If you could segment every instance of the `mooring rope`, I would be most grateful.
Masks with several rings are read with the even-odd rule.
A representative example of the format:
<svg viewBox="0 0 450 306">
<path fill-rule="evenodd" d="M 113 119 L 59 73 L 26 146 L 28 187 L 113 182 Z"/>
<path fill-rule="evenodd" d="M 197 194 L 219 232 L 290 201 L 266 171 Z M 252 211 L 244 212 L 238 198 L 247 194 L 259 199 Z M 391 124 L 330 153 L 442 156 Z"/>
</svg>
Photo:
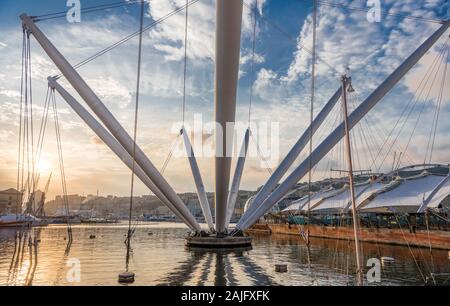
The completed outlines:
<svg viewBox="0 0 450 306">
<path fill-rule="evenodd" d="M 131 239 L 135 231 L 132 228 L 132 217 L 133 203 L 134 189 L 135 171 L 136 163 L 135 159 L 136 155 L 136 147 L 138 124 L 138 116 L 139 104 L 140 88 L 141 72 L 143 37 L 143 27 L 145 8 L 145 1 L 141 1 L 140 18 L 140 29 L 138 55 L 138 65 L 137 72 L 136 93 L 135 108 L 134 123 L 133 147 L 132 158 L 133 156 L 132 168 L 130 197 L 128 230 L 126 246 L 127 246 L 126 265 L 126 270 L 128 273 L 130 255 L 131 243 Z"/>
</svg>

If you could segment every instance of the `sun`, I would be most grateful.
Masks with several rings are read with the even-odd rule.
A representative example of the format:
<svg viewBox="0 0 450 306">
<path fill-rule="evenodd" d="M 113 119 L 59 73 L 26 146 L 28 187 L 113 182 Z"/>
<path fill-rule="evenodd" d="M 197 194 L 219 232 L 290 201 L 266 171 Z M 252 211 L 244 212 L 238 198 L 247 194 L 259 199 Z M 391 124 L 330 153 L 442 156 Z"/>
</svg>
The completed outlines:
<svg viewBox="0 0 450 306">
<path fill-rule="evenodd" d="M 48 173 L 50 171 L 51 167 L 50 163 L 46 160 L 45 159 L 41 159 L 38 164 L 37 167 L 37 172 L 42 174 L 44 173 Z"/>
</svg>

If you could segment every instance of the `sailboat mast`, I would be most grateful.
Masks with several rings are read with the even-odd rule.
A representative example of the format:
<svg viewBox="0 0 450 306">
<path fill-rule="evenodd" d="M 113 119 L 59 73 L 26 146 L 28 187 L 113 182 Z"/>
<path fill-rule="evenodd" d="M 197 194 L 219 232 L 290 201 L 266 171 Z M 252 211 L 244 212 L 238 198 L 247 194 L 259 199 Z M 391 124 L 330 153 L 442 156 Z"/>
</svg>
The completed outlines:
<svg viewBox="0 0 450 306">
<path fill-rule="evenodd" d="M 350 138 L 350 131 L 348 121 L 347 94 L 347 89 L 350 84 L 349 78 L 345 74 L 342 78 L 342 107 L 344 118 L 345 140 L 346 155 L 347 159 L 348 169 L 349 185 L 351 198 L 352 210 L 352 214 L 354 234 L 356 253 L 357 275 L 357 285 L 362 286 L 363 284 L 362 255 L 361 248 L 359 238 L 359 219 L 357 213 L 356 207 L 353 174 L 352 156 Z"/>
</svg>

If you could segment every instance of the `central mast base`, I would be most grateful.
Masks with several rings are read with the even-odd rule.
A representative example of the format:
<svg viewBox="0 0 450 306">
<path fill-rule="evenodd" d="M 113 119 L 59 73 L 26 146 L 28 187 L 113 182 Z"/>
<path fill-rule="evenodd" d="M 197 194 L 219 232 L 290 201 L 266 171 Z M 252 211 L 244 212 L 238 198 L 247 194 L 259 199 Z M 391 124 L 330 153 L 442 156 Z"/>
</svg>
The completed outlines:
<svg viewBox="0 0 450 306">
<path fill-rule="evenodd" d="M 227 236 L 223 237 L 209 236 L 203 237 L 186 237 L 186 246 L 195 248 L 216 249 L 223 249 L 244 248 L 251 247 L 252 243 L 252 237 L 239 237 Z"/>
</svg>

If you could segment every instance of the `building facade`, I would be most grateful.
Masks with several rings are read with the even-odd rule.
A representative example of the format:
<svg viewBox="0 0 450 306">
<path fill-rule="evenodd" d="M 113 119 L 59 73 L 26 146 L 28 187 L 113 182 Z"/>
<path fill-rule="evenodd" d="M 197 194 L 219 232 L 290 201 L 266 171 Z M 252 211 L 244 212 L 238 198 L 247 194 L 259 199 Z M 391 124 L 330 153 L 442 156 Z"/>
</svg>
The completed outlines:
<svg viewBox="0 0 450 306">
<path fill-rule="evenodd" d="M 12 214 L 19 213 L 21 212 L 22 200 L 23 194 L 18 191 L 15 189 L 11 188 L 3 191 L 0 191 L 0 214 Z"/>
</svg>

